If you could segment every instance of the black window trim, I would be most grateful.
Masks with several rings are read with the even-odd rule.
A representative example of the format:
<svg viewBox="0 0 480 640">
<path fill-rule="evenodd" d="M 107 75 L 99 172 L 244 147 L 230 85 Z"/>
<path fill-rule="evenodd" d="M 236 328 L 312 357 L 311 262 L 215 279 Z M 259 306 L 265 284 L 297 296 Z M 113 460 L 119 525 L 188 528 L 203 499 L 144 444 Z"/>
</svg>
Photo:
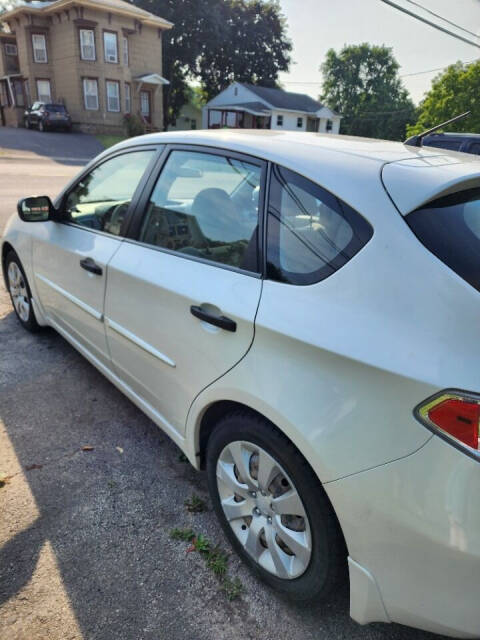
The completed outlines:
<svg viewBox="0 0 480 640">
<path fill-rule="evenodd" d="M 204 145 L 180 144 L 171 143 L 166 145 L 157 162 L 156 166 L 145 183 L 142 192 L 137 201 L 126 232 L 125 241 L 153 250 L 173 255 L 181 259 L 189 260 L 232 271 L 256 278 L 264 278 L 263 261 L 263 249 L 265 233 L 265 215 L 267 202 L 266 193 L 267 172 L 269 163 L 265 159 L 225 148 Z M 141 229 L 146 213 L 148 202 L 159 177 L 172 151 L 189 151 L 231 158 L 258 166 L 261 170 L 259 207 L 257 255 L 256 266 L 252 265 L 252 270 L 245 269 L 203 258 L 182 253 L 162 247 L 148 244 L 139 240 Z"/>
<path fill-rule="evenodd" d="M 354 258 L 370 241 L 374 234 L 373 226 L 363 215 L 341 198 L 321 185 L 317 182 L 295 170 L 277 163 L 270 163 L 268 183 L 268 188 L 264 218 L 265 222 L 263 250 L 263 272 L 266 279 L 290 286 L 303 286 L 314 285 L 332 276 Z M 293 277 L 290 282 L 274 277 L 269 273 L 268 260 L 268 223 L 269 217 L 268 213 L 271 196 L 272 175 L 276 169 L 282 169 L 292 174 L 301 182 L 305 182 L 326 193 L 346 207 L 342 214 L 345 220 L 351 225 L 353 231 L 356 225 L 358 232 L 359 222 L 361 227 L 360 232 L 363 237 L 359 240 L 354 236 L 342 253 L 352 253 L 347 259 L 342 259 L 340 253 L 324 266 L 314 272 L 306 274 L 289 274 Z"/>
<path fill-rule="evenodd" d="M 54 205 L 58 212 L 59 216 L 56 222 L 84 230 L 88 232 L 106 236 L 110 238 L 115 238 L 121 241 L 125 239 L 130 220 L 135 210 L 136 204 L 142 193 L 145 185 L 155 168 L 159 158 L 162 154 L 165 145 L 158 143 L 145 145 L 137 145 L 118 150 L 100 158 L 91 164 L 87 165 L 82 173 L 76 176 L 63 190 L 54 201 Z M 68 195 L 75 189 L 85 176 L 98 167 L 108 161 L 116 157 L 140 151 L 153 151 L 152 156 L 139 183 L 136 188 L 132 197 L 127 213 L 124 218 L 119 235 L 114 235 L 110 233 L 92 228 L 67 220 L 63 218 L 64 208 Z"/>
</svg>

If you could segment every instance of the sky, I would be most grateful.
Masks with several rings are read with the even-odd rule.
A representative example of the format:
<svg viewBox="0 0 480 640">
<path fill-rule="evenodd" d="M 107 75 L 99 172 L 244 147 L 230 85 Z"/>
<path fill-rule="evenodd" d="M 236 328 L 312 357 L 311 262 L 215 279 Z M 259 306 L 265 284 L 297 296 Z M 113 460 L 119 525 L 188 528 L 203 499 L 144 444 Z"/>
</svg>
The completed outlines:
<svg viewBox="0 0 480 640">
<path fill-rule="evenodd" d="M 400 75 L 444 67 L 459 60 L 466 62 L 480 58 L 480 49 L 462 42 L 406 15 L 379 0 L 280 0 L 281 9 L 287 20 L 289 36 L 293 44 L 293 61 L 289 73 L 281 73 L 279 79 L 285 90 L 308 94 L 315 98 L 320 94 L 322 77 L 319 68 L 329 47 L 339 50 L 346 44 L 358 44 L 364 42 L 392 47 L 394 55 L 400 65 Z M 416 0 L 417 3 L 480 36 L 480 0 Z M 432 80 L 438 71 L 401 78 L 416 105 L 430 87 Z M 395 0 L 395 2 L 440 24 L 469 39 L 474 38 L 424 13 L 406 0 Z"/>
</svg>

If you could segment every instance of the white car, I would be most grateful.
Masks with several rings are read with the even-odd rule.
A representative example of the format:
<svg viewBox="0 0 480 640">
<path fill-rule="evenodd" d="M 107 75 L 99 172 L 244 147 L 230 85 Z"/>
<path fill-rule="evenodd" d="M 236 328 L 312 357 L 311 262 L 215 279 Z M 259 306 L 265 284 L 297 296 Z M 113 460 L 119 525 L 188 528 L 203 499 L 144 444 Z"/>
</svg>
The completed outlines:
<svg viewBox="0 0 480 640">
<path fill-rule="evenodd" d="M 155 134 L 126 141 L 102 153 L 51 203 L 47 197 L 25 198 L 6 228 L 1 247 L 5 280 L 21 325 L 32 331 L 48 324 L 57 330 L 175 441 L 196 468 L 207 470 L 211 498 L 221 524 L 238 554 L 266 582 L 295 599 L 319 598 L 329 592 L 349 568 L 352 617 L 360 623 L 393 621 L 457 637 L 480 637 L 480 446 L 480 160 L 473 156 L 382 141 L 271 131 L 201 131 Z"/>
</svg>

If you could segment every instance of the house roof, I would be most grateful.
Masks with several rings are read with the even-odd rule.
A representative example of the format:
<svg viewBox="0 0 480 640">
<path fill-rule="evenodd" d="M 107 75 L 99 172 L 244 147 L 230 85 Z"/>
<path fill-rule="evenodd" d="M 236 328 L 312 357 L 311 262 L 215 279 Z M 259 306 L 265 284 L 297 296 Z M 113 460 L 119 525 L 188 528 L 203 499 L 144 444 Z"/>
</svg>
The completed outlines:
<svg viewBox="0 0 480 640">
<path fill-rule="evenodd" d="M 42 2 L 36 1 L 29 3 L 24 2 L 13 9 L 4 13 L 0 17 L 0 21 L 7 21 L 13 17 L 26 11 L 48 15 L 75 5 L 79 5 L 96 9 L 102 9 L 123 15 L 133 17 L 145 24 L 165 29 L 170 29 L 174 24 L 164 19 L 123 0 L 54 0 L 47 2 Z"/>
<path fill-rule="evenodd" d="M 143 74 L 134 78 L 136 82 L 153 84 L 158 85 L 167 85 L 171 83 L 159 74 L 154 72 L 149 73 Z"/>
<path fill-rule="evenodd" d="M 323 108 L 324 105 L 305 94 L 289 92 L 280 89 L 263 87 L 245 83 L 238 83 L 246 88 L 273 107 L 279 109 L 299 111 L 309 113 L 314 113 Z"/>
</svg>

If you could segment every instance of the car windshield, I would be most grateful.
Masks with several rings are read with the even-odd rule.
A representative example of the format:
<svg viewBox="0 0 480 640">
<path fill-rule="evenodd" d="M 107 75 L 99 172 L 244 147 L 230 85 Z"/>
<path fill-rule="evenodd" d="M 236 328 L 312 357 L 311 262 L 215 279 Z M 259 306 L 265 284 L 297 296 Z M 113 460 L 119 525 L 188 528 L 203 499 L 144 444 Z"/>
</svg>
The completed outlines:
<svg viewBox="0 0 480 640">
<path fill-rule="evenodd" d="M 65 107 L 62 105 L 48 104 L 44 107 L 47 111 L 52 112 L 65 113 L 66 111 Z"/>
<path fill-rule="evenodd" d="M 429 250 L 467 282 L 480 291 L 480 187 L 459 192 L 440 198 L 409 214 L 406 218 L 408 224 L 417 237 Z"/>
</svg>

